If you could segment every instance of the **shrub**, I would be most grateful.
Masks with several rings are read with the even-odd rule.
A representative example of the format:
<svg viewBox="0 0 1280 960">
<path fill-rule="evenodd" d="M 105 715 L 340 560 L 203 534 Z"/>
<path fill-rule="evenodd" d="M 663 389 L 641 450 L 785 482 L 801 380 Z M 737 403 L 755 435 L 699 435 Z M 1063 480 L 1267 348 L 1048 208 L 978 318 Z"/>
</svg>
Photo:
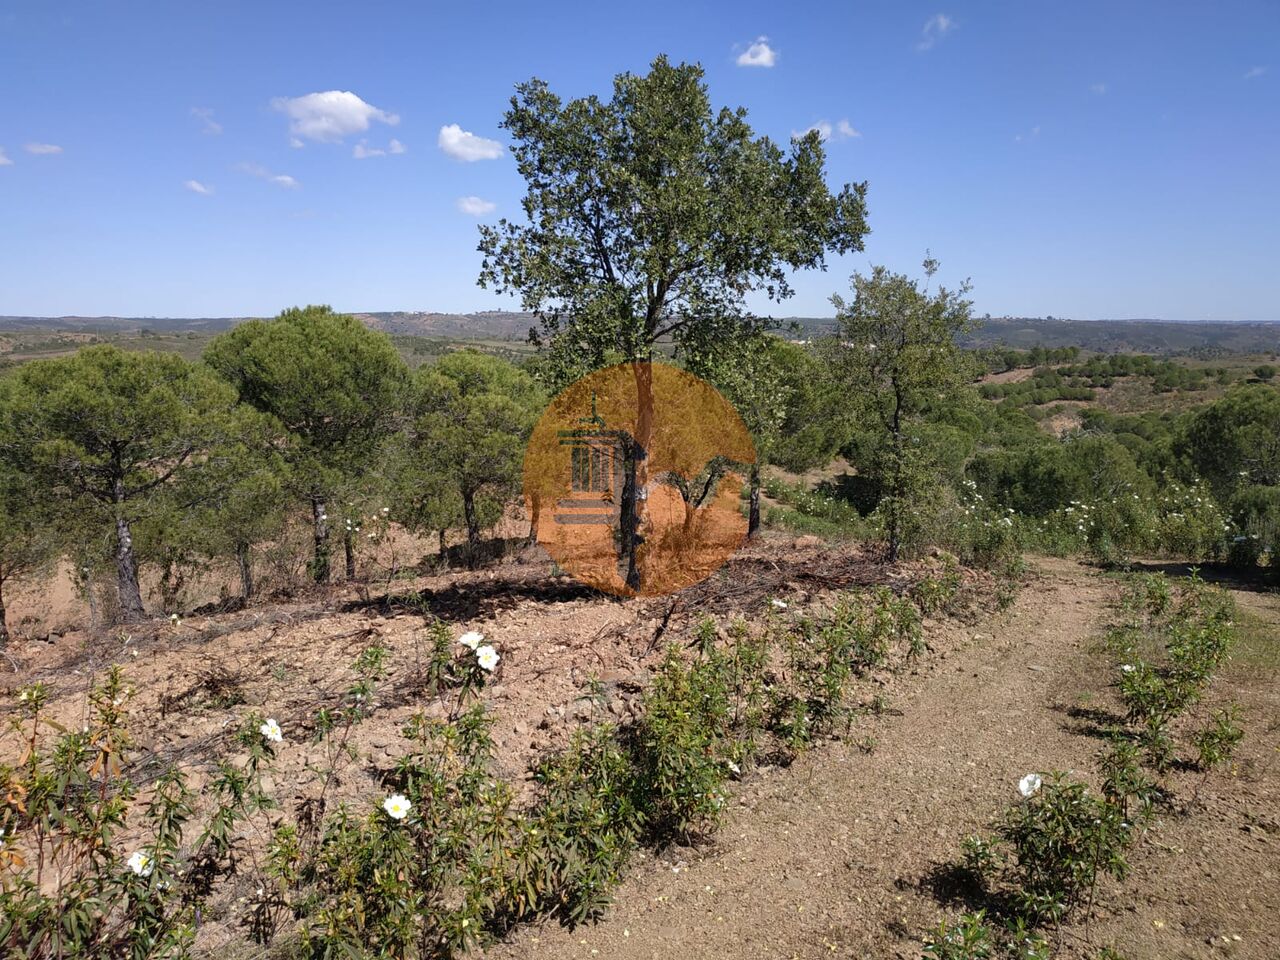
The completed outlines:
<svg viewBox="0 0 1280 960">
<path fill-rule="evenodd" d="M 676 839 L 687 839 L 714 826 L 725 804 L 723 786 L 732 749 L 729 739 L 729 684 L 724 656 L 714 650 L 701 652 L 695 661 L 686 664 L 675 648 L 669 650 L 643 701 L 642 715 L 633 734 L 636 775 L 644 790 L 643 804 L 648 832 L 659 842 Z"/>
<path fill-rule="evenodd" d="M 1001 880 L 1011 888 L 1010 895 L 1017 913 L 1033 922 L 1060 922 L 1091 892 L 1100 871 L 1122 879 L 1127 868 L 1123 855 L 1134 831 L 1117 804 L 1091 793 L 1083 783 L 1070 780 L 1062 773 L 1054 773 L 1024 802 L 1009 809 L 995 830 L 1001 856 L 999 869 Z"/>
<path fill-rule="evenodd" d="M 90 719 L 81 731 L 65 731 L 43 714 L 48 692 L 40 683 L 20 691 L 17 727 L 27 747 L 17 766 L 0 765 L 0 861 L 9 871 L 0 893 L 0 943 L 8 955 L 36 958 L 69 957 L 188 957 L 197 911 L 207 895 L 212 877 L 229 869 L 235 854 L 237 823 L 266 804 L 258 771 L 272 756 L 270 739 L 256 728 L 260 718 L 250 717 L 235 738 L 247 757 L 241 766 L 223 763 L 212 784 L 218 805 L 191 849 L 184 843 L 192 816 L 192 795 L 181 772 L 171 768 L 161 774 L 145 803 L 125 771 L 131 745 L 125 718 L 131 692 L 118 666 L 90 691 Z M 127 857 L 116 842 L 127 829 L 141 835 Z M 40 748 L 44 730 L 58 734 L 48 750 Z"/>
<path fill-rule="evenodd" d="M 597 918 L 609 904 L 609 893 L 620 879 L 622 870 L 643 829 L 644 811 L 637 805 L 637 779 L 631 759 L 619 744 L 614 727 L 603 725 L 576 732 L 569 748 L 539 763 L 534 775 L 540 790 L 522 837 L 525 841 L 512 856 L 516 870 L 508 876 L 506 896 L 512 918 L 522 919 L 546 912 L 571 926 Z"/>
<path fill-rule="evenodd" d="M 1193 736 L 1193 743 L 1197 750 L 1197 764 L 1203 770 L 1207 771 L 1231 758 L 1238 743 L 1243 739 L 1244 733 L 1243 728 L 1238 724 L 1239 714 L 1238 707 L 1232 706 L 1214 712 L 1204 727 Z"/>
</svg>

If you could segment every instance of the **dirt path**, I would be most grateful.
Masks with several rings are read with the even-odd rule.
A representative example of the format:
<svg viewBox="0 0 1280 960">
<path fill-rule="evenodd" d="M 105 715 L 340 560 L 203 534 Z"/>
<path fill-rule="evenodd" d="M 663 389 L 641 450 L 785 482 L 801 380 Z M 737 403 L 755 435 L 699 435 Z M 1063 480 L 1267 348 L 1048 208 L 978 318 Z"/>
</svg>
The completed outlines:
<svg viewBox="0 0 1280 960">
<path fill-rule="evenodd" d="M 891 703 L 891 713 L 861 722 L 846 741 L 814 751 L 786 770 L 761 770 L 736 787 L 736 803 L 712 847 L 674 851 L 636 862 L 609 915 L 599 924 L 570 931 L 548 924 L 523 930 L 487 953 L 494 958 L 663 958 L 920 957 L 922 935 L 959 906 L 941 904 L 926 879 L 936 865 L 956 858 L 962 837 L 981 828 L 1016 796 L 1015 782 L 1029 770 L 1091 770 L 1100 745 L 1071 709 L 1108 706 L 1111 663 L 1095 646 L 1117 586 L 1073 562 L 1049 560 L 1009 612 L 975 629 L 971 643 L 930 663 Z M 1185 816 L 1175 811 L 1161 818 L 1133 855 L 1134 875 L 1125 886 L 1103 888 L 1092 929 L 1063 932 L 1060 956 L 1091 957 L 1104 945 L 1114 945 L 1128 960 L 1180 957 L 1274 957 L 1280 954 L 1280 843 L 1275 680 L 1248 671 L 1219 685 L 1266 712 L 1249 734 L 1236 769 L 1207 783 Z M 1179 797 L 1190 796 L 1199 777 L 1174 785 Z M 856 744 L 868 737 L 875 738 L 870 754 Z"/>
</svg>

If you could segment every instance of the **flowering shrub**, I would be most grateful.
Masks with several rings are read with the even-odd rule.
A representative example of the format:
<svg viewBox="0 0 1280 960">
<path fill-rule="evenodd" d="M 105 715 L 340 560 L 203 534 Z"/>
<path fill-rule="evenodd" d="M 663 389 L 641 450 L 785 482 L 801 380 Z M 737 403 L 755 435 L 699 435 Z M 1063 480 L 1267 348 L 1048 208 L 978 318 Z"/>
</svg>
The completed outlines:
<svg viewBox="0 0 1280 960">
<path fill-rule="evenodd" d="M 1127 868 L 1122 853 L 1130 841 L 1132 828 L 1115 801 L 1092 794 L 1084 784 L 1067 779 L 1063 774 L 1055 773 L 1026 797 L 1025 802 L 1011 807 L 995 831 L 1005 857 L 999 867 L 1001 880 L 1009 886 L 1016 913 L 1034 922 L 1058 922 L 1077 905 L 1092 888 L 1100 871 L 1122 879 Z"/>
<path fill-rule="evenodd" d="M 90 693 L 90 721 L 79 731 L 65 731 L 42 714 L 48 693 L 40 683 L 20 691 L 17 726 L 28 747 L 17 766 L 0 766 L 3 802 L 0 808 L 0 864 L 7 874 L 0 890 L 0 942 L 8 955 L 28 957 L 183 957 L 189 955 L 198 911 L 207 898 L 214 878 L 235 868 L 240 823 L 271 805 L 261 787 L 261 769 L 271 761 L 279 724 L 251 715 L 233 737 L 244 758 L 238 765 L 222 761 L 208 788 L 216 804 L 198 835 L 188 844 L 194 799 L 180 770 L 164 770 L 144 803 L 125 769 L 132 744 L 125 719 L 131 691 L 117 666 Z M 127 830 L 139 836 L 126 856 L 116 839 Z M 50 750 L 41 749 L 41 731 L 57 733 Z"/>
<path fill-rule="evenodd" d="M 117 668 L 92 692 L 92 721 L 82 732 L 60 732 L 51 749 L 39 750 L 47 692 L 37 684 L 18 695 L 26 753 L 18 765 L 0 767 L 0 870 L 0 943 L 8 953 L 36 958 L 123 956 L 139 959 L 188 956 L 204 906 L 221 904 L 233 876 L 247 889 L 242 922 L 257 943 L 286 940 L 285 950 L 308 957 L 452 957 L 473 949 L 518 922 L 551 915 L 570 925 L 598 917 L 636 846 L 696 838 L 715 828 L 726 803 L 728 785 L 765 740 L 790 752 L 839 729 L 855 677 L 922 652 L 919 611 L 912 600 L 881 590 L 845 596 L 822 617 L 798 617 L 781 597 L 769 604 L 763 630 L 734 623 L 727 647 L 711 619 L 698 625 L 690 653 L 671 649 L 642 699 L 639 720 L 623 730 L 604 723 L 579 729 L 567 749 L 544 759 L 535 769 L 536 795 L 518 808 L 512 787 L 495 774 L 490 721 L 476 695 L 502 665 L 501 652 L 476 630 L 454 638 L 444 623 L 429 623 L 419 643 L 416 681 L 424 695 L 444 703 L 443 719 L 418 714 L 403 728 L 414 747 L 384 774 L 376 797 L 328 808 L 325 798 L 345 767 L 358 760 L 352 732 L 377 711 L 390 651 L 377 639 L 358 653 L 349 684 L 316 712 L 311 725 L 322 758 L 308 769 L 314 781 L 293 811 L 281 810 L 267 785 L 275 755 L 296 736 L 292 721 L 247 711 L 226 738 L 229 758 L 218 759 L 203 792 L 209 808 L 199 816 L 181 771 L 166 771 L 141 800 L 128 771 L 127 684 Z"/>
<path fill-rule="evenodd" d="M 1131 577 L 1121 605 L 1126 617 L 1107 633 L 1107 647 L 1119 657 L 1117 686 L 1127 706 L 1127 727 L 1110 730 L 1111 746 L 1100 759 L 1101 794 L 1061 773 L 1028 774 L 1016 784 L 1023 801 L 1010 807 L 996 825 L 993 837 L 972 836 L 963 845 L 963 868 L 1018 929 L 999 932 L 988 926 L 982 913 L 964 915 L 956 926 L 941 925 L 925 948 L 926 958 L 956 958 L 1005 956 L 1048 957 L 1042 941 L 1028 930 L 1045 923 L 1056 924 L 1091 898 L 1100 873 L 1123 879 L 1127 869 L 1125 851 L 1167 793 L 1147 769 L 1160 773 L 1171 765 L 1176 751 L 1170 722 L 1200 699 L 1233 638 L 1233 606 L 1229 596 L 1193 578 L 1175 590 L 1163 576 Z M 1228 758 L 1243 735 L 1234 706 L 1215 712 L 1192 738 L 1199 766 L 1206 771 Z M 1158 663 L 1145 662 L 1139 651 L 1162 646 L 1164 655 Z"/>
<path fill-rule="evenodd" d="M 1188 487 L 1174 483 L 1166 487 L 1157 507 L 1157 516 L 1154 523 L 1154 540 L 1159 550 L 1167 555 L 1199 561 L 1215 559 L 1223 555 L 1231 526 L 1227 516 L 1204 484 L 1196 483 Z"/>
<path fill-rule="evenodd" d="M 1016 514 L 1012 508 L 998 508 L 985 499 L 971 478 L 960 481 L 957 504 L 942 527 L 941 541 L 950 547 L 967 564 L 988 569 L 1005 567 L 1021 555 L 1023 544 L 1023 518 Z"/>
<path fill-rule="evenodd" d="M 810 490 L 802 484 L 789 484 L 776 477 L 764 477 L 762 483 L 763 492 L 772 499 L 791 507 L 793 512 L 804 518 L 810 518 L 852 533 L 862 527 L 862 519 L 857 509 L 848 501 L 819 492 Z M 774 514 L 772 521 L 785 520 L 787 516 Z"/>
</svg>

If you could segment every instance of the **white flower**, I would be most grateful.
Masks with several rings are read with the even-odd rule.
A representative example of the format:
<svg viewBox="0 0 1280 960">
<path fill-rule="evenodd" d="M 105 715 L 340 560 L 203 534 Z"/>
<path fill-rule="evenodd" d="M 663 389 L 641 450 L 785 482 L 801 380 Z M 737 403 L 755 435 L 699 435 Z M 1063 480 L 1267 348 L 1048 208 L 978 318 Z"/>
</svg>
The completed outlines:
<svg viewBox="0 0 1280 960">
<path fill-rule="evenodd" d="M 176 627 L 182 625 L 182 621 L 180 617 L 177 613 L 173 613 L 169 618 L 172 625 Z"/>
<path fill-rule="evenodd" d="M 1122 665 L 1120 669 L 1125 673 L 1132 673 L 1136 669 L 1134 665 L 1126 663 Z"/>
<path fill-rule="evenodd" d="M 380 512 L 384 515 L 388 514 L 390 511 L 388 507 L 383 507 Z"/>
<path fill-rule="evenodd" d="M 382 806 L 385 812 L 394 820 L 403 820 L 409 812 L 412 806 L 409 800 L 401 794 L 396 793 L 386 798 L 383 802 Z"/>
<path fill-rule="evenodd" d="M 127 865 L 136 875 L 144 877 L 149 876 L 152 871 L 153 865 L 152 858 L 148 855 L 141 851 L 135 851 L 127 861 Z"/>
<path fill-rule="evenodd" d="M 275 718 L 269 718 L 259 726 L 259 730 L 263 737 L 268 741 L 278 743 L 282 741 L 282 731 Z"/>
<path fill-rule="evenodd" d="M 1020 780 L 1017 787 L 1024 798 L 1029 798 L 1038 792 L 1042 784 L 1042 779 L 1040 775 L 1035 773 L 1029 773 Z"/>
<path fill-rule="evenodd" d="M 465 633 L 460 637 L 458 642 L 462 645 L 474 651 L 481 645 L 484 640 L 484 634 L 476 631 L 470 631 Z"/>
<path fill-rule="evenodd" d="M 740 767 L 734 762 L 730 761 L 727 765 L 729 770 L 734 774 L 737 775 L 741 773 Z"/>
<path fill-rule="evenodd" d="M 486 671 L 491 672 L 495 669 L 498 664 L 500 657 L 496 650 L 490 645 L 484 645 L 476 648 L 476 655 L 479 666 Z"/>
<path fill-rule="evenodd" d="M 778 610 L 785 610 L 788 608 L 788 604 L 784 601 L 774 597 L 770 602 L 773 607 Z"/>
</svg>

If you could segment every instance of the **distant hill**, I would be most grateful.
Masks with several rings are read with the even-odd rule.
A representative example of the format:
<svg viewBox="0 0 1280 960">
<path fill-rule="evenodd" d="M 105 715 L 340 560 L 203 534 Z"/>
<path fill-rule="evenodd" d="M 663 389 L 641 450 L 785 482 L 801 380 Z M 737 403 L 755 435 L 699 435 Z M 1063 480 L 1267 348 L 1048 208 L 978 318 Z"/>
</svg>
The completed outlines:
<svg viewBox="0 0 1280 960">
<path fill-rule="evenodd" d="M 530 327 L 536 324 L 532 314 L 506 311 L 487 311 L 467 314 L 398 311 L 394 312 L 357 312 L 353 314 L 369 327 L 391 334 L 431 337 L 508 339 L 526 340 Z M 87 316 L 41 317 L 21 316 L 0 316 L 0 330 L 96 333 L 100 334 L 131 333 L 147 330 L 159 333 L 218 333 L 253 317 L 202 318 Z"/>
<path fill-rule="evenodd" d="M 353 314 L 368 326 L 387 333 L 427 337 L 477 337 L 506 340 L 526 340 L 531 327 L 538 324 L 533 314 L 513 311 L 488 311 L 465 314 L 399 311 L 358 313 Z"/>
<path fill-rule="evenodd" d="M 110 316 L 88 317 L 80 316 L 44 317 L 16 316 L 0 316 L 0 329 L 21 330 L 67 331 L 91 333 L 117 333 L 150 330 L 158 332 L 219 332 L 251 318 L 246 317 L 230 318 L 162 318 L 156 317 L 134 318 Z"/>
<path fill-rule="evenodd" d="M 1268 353 L 1280 350 L 1280 321 L 1262 322 L 1165 321 L 1140 319 L 1128 320 L 1090 320 L 1006 318 L 990 318 L 964 340 L 967 346 L 987 346 L 1003 344 L 1022 350 L 1039 345 L 1050 348 L 1075 345 L 1089 351 L 1103 353 L 1192 354 L 1243 354 Z"/>
<path fill-rule="evenodd" d="M 1263 322 L 1171 321 L 1141 319 L 1125 320 L 1082 320 L 1002 317 L 989 319 L 963 342 L 968 346 L 1006 345 L 1016 348 L 1075 346 L 1096 353 L 1128 352 L 1159 354 L 1254 354 L 1280 351 L 1280 321 Z M 536 321 L 531 313 L 498 310 L 462 314 L 419 311 L 363 312 L 353 314 L 368 326 L 390 334 L 431 338 L 475 338 L 523 342 Z M 159 333 L 218 333 L 250 318 L 52 317 L 0 316 L 0 330 L 96 333 L 127 333 L 147 330 Z M 801 339 L 811 339 L 834 331 L 835 319 L 819 317 L 790 317 L 777 319 L 782 331 Z"/>
</svg>

